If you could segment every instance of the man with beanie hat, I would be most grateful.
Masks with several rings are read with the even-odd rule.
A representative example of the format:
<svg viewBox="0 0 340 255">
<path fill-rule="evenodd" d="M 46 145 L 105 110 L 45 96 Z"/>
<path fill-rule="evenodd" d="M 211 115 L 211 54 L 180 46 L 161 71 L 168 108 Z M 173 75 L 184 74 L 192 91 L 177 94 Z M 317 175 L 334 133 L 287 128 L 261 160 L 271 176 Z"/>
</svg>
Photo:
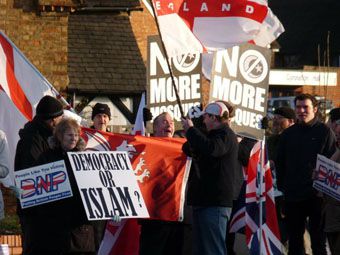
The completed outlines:
<svg viewBox="0 0 340 255">
<path fill-rule="evenodd" d="M 93 125 L 91 128 L 101 131 L 106 132 L 110 131 L 107 128 L 109 122 L 111 117 L 111 114 L 109 106 L 106 104 L 98 103 L 97 102 L 93 108 L 92 115 Z"/>
<path fill-rule="evenodd" d="M 20 139 L 18 142 L 16 150 L 14 171 L 17 171 L 38 165 L 38 160 L 41 154 L 49 149 L 48 139 L 53 133 L 54 128 L 61 120 L 63 113 L 63 106 L 58 100 L 51 96 L 46 95 L 40 100 L 36 108 L 36 114 L 32 121 L 25 124 L 24 128 L 19 130 Z M 31 233 L 35 231 L 35 226 L 43 224 L 40 220 L 33 207 L 22 210 L 19 203 L 17 210 L 20 220 L 23 238 L 23 255 L 40 254 L 38 250 L 36 250 L 39 245 L 39 240 L 34 240 Z"/>
<path fill-rule="evenodd" d="M 99 131 L 107 132 L 109 131 L 107 127 L 110 120 L 111 114 L 109 106 L 107 104 L 97 103 L 93 106 L 92 115 L 93 126 L 91 126 L 91 128 Z M 106 224 L 106 221 L 93 221 L 94 238 L 96 251 L 98 251 L 101 243 L 104 236 Z"/>
<path fill-rule="evenodd" d="M 295 124 L 296 118 L 295 111 L 289 107 L 280 107 L 275 110 L 272 125 L 272 135 L 267 139 L 268 157 L 270 161 L 270 164 L 274 179 L 274 186 L 276 195 L 283 194 L 277 192 L 276 181 L 275 159 L 276 159 L 279 140 L 282 133 L 285 129 Z M 282 195 L 280 196 L 276 196 L 275 199 L 277 215 L 280 232 L 281 238 L 281 242 L 285 245 L 287 241 L 287 235 L 286 224 L 285 219 L 282 212 L 282 207 L 283 199 Z"/>
</svg>

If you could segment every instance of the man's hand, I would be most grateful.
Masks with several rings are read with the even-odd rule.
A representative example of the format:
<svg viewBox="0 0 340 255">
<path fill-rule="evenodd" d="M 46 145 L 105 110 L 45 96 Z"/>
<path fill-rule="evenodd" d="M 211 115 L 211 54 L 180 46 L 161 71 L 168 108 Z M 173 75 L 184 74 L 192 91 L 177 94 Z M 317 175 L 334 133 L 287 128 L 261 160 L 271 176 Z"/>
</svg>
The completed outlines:
<svg viewBox="0 0 340 255">
<path fill-rule="evenodd" d="M 112 221 L 115 223 L 120 223 L 121 221 L 121 219 L 119 215 L 113 215 Z"/>
<path fill-rule="evenodd" d="M 186 133 L 187 131 L 190 127 L 193 127 L 193 121 L 192 123 L 191 119 L 187 118 L 182 118 L 181 120 L 183 128 L 185 131 Z"/>
</svg>

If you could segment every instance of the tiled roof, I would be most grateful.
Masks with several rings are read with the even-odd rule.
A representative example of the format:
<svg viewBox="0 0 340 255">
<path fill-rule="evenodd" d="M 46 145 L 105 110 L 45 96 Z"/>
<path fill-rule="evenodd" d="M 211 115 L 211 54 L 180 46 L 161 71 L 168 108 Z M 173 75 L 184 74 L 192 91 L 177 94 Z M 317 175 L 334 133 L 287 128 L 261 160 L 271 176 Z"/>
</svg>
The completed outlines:
<svg viewBox="0 0 340 255">
<path fill-rule="evenodd" d="M 98 15 L 69 15 L 68 42 L 68 57 L 69 91 L 76 90 L 81 92 L 118 94 L 119 93 L 139 93 L 145 89 L 146 79 L 146 70 L 138 47 L 127 15 L 116 15 L 112 14 Z"/>
</svg>

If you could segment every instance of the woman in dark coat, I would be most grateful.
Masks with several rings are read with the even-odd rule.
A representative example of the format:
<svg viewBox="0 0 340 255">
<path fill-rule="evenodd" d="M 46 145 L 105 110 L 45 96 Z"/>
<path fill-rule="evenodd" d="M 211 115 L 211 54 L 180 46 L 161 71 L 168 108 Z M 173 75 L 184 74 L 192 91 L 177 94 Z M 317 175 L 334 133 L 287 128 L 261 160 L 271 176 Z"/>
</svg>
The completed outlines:
<svg viewBox="0 0 340 255">
<path fill-rule="evenodd" d="M 72 197 L 53 202 L 35 207 L 37 217 L 39 217 L 39 223 L 35 229 L 31 234 L 32 238 L 40 238 L 38 250 L 39 254 L 95 254 L 95 249 L 93 235 L 93 228 L 87 219 L 85 210 L 82 204 L 81 198 L 71 166 L 67 156 L 67 152 L 81 151 L 85 149 L 85 142 L 80 136 L 80 127 L 74 119 L 63 119 L 55 128 L 53 136 L 49 141 L 51 149 L 42 155 L 40 159 L 41 164 L 64 160 L 66 167 L 73 195 Z"/>
</svg>

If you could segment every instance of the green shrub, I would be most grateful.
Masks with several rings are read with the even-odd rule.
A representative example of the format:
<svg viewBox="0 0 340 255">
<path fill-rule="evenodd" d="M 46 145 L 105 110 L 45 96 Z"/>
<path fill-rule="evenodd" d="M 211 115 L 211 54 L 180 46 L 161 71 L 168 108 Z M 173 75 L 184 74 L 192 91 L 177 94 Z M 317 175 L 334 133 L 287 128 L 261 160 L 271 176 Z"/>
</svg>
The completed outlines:
<svg viewBox="0 0 340 255">
<path fill-rule="evenodd" d="M 0 235 L 9 234 L 21 234 L 20 224 L 19 223 L 19 219 L 17 215 L 15 214 L 11 214 L 13 215 L 5 215 L 5 218 L 2 220 L 0 220 Z"/>
</svg>

